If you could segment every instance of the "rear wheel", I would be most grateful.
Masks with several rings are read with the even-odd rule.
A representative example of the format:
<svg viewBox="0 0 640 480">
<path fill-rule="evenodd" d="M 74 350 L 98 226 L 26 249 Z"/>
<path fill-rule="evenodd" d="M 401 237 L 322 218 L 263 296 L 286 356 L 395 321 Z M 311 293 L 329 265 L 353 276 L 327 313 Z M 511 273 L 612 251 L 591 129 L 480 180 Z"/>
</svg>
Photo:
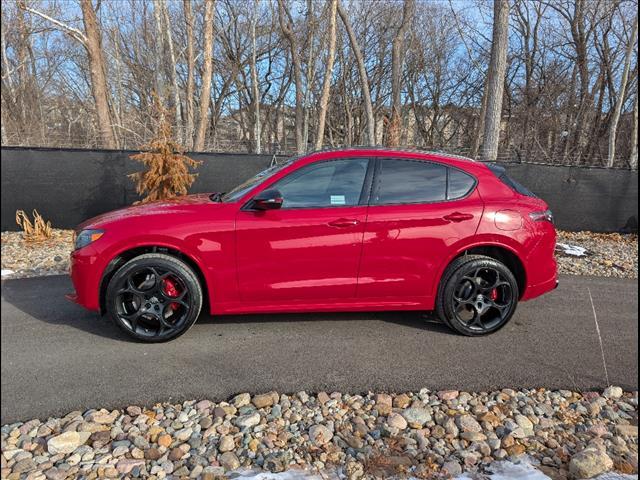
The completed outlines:
<svg viewBox="0 0 640 480">
<path fill-rule="evenodd" d="M 175 257 L 163 254 L 144 254 L 127 262 L 114 274 L 107 288 L 107 312 L 117 326 L 130 336 L 145 342 L 162 342 L 176 338 L 184 333 L 195 323 L 202 306 L 202 291 L 197 276 L 189 266 Z"/>
<path fill-rule="evenodd" d="M 479 255 L 468 255 L 457 259 L 449 265 L 442 278 L 436 302 L 436 311 L 441 320 L 453 329 L 464 335 L 471 336 L 485 335 L 497 331 L 509 321 L 515 312 L 519 296 L 518 287 L 515 277 L 505 265 L 492 258 Z"/>
</svg>

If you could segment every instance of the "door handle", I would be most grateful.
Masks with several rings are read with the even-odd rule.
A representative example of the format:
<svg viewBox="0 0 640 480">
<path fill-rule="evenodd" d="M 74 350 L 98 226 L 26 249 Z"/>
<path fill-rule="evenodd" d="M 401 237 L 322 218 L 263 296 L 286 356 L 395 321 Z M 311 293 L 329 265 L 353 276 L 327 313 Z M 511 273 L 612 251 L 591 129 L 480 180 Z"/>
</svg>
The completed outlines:
<svg viewBox="0 0 640 480">
<path fill-rule="evenodd" d="M 356 226 L 361 222 L 359 220 L 355 219 L 340 218 L 340 219 L 335 220 L 328 223 L 328 225 L 333 227 L 340 228 L 346 228 Z"/>
<path fill-rule="evenodd" d="M 453 222 L 461 222 L 463 221 L 472 219 L 474 217 L 472 214 L 468 214 L 457 212 L 455 212 L 442 217 L 446 220 Z"/>
</svg>

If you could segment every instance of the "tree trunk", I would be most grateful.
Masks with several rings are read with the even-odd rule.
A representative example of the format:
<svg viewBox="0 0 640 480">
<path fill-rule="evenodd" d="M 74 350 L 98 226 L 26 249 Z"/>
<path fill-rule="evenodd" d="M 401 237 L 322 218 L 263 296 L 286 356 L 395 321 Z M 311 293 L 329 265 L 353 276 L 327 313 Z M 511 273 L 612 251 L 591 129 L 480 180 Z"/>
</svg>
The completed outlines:
<svg viewBox="0 0 640 480">
<path fill-rule="evenodd" d="M 250 66 L 251 73 L 252 91 L 254 110 L 254 130 L 255 152 L 257 154 L 261 154 L 261 136 L 260 99 L 260 91 L 258 83 L 258 79 L 256 61 L 256 26 L 259 8 L 259 1 L 255 0 L 253 17 L 251 23 L 251 30 L 252 50 Z"/>
<path fill-rule="evenodd" d="M 316 61 L 314 54 L 316 21 L 314 17 L 313 6 L 313 0 L 307 0 L 306 23 L 308 31 L 308 39 L 309 43 L 307 61 L 307 65 L 305 75 L 307 86 L 304 96 L 304 122 L 303 141 L 304 145 L 308 145 L 309 135 L 310 96 L 311 92 L 311 87 L 315 74 L 315 67 Z"/>
<path fill-rule="evenodd" d="M 103 147 L 110 149 L 117 149 L 118 145 L 113 130 L 113 124 L 109 107 L 109 97 L 101 39 L 101 33 L 96 14 L 93 8 L 91 0 L 81 0 L 81 7 L 83 15 L 83 19 L 86 35 L 86 42 L 85 47 L 88 52 L 92 93 L 95 103 L 100 135 Z"/>
<path fill-rule="evenodd" d="M 156 30 L 155 53 L 155 67 L 156 93 L 163 106 L 165 105 L 166 97 L 166 88 L 164 75 L 166 64 L 164 61 L 164 32 L 163 19 L 161 11 L 160 0 L 154 0 L 153 5 L 153 10 Z"/>
<path fill-rule="evenodd" d="M 179 143 L 182 143 L 183 135 L 183 127 L 181 107 L 180 92 L 176 71 L 177 65 L 173 39 L 171 31 L 171 25 L 166 4 L 166 0 L 161 0 L 162 11 L 164 22 L 166 29 L 166 37 L 169 56 L 168 54 L 169 61 L 168 70 L 171 82 L 173 88 L 175 117 L 176 136 Z"/>
<path fill-rule="evenodd" d="M 296 91 L 295 96 L 295 130 L 296 150 L 298 154 L 302 154 L 307 149 L 304 144 L 303 129 L 304 107 L 304 99 L 302 83 L 301 65 L 299 53 L 296 40 L 292 29 L 293 21 L 289 12 L 285 9 L 284 0 L 278 0 L 279 14 L 279 22 L 283 33 L 289 44 L 291 53 L 295 87 Z M 284 19 L 286 14 L 287 20 Z"/>
<path fill-rule="evenodd" d="M 631 169 L 636 170 L 638 167 L 638 93 L 636 92 L 634 105 L 633 112 L 633 119 L 631 135 L 631 151 L 629 163 Z"/>
<path fill-rule="evenodd" d="M 618 96 L 610 126 L 609 135 L 608 156 L 607 167 L 613 167 L 615 159 L 616 141 L 617 129 L 622 109 L 625 99 L 625 95 L 628 79 L 632 54 L 638 27 L 638 18 L 636 15 L 633 25 L 632 30 L 625 53 L 624 68 L 621 80 Z"/>
<path fill-rule="evenodd" d="M 191 9 L 191 0 L 183 0 L 186 27 L 187 43 L 187 71 L 186 100 L 186 123 L 184 136 L 186 149 L 191 150 L 193 147 L 194 111 L 194 92 L 195 88 L 194 83 L 195 81 L 194 76 L 195 64 L 194 49 L 193 26 L 193 17 Z"/>
<path fill-rule="evenodd" d="M 487 104 L 484 125 L 482 156 L 483 161 L 495 161 L 497 157 L 500 132 L 502 106 L 507 59 L 508 35 L 509 5 L 508 0 L 494 0 L 494 12 L 491 56 L 486 86 Z"/>
<path fill-rule="evenodd" d="M 401 127 L 401 86 L 402 68 L 404 57 L 403 52 L 404 37 L 412 21 L 415 8 L 415 0 L 404 0 L 403 13 L 401 25 L 397 31 L 392 44 L 392 77 L 391 81 L 392 91 L 391 117 L 387 142 L 389 146 L 396 147 L 400 145 Z"/>
<path fill-rule="evenodd" d="M 355 57 L 358 67 L 365 107 L 365 111 L 367 120 L 367 139 L 369 145 L 376 145 L 375 130 L 375 120 L 371 98 L 369 83 L 362 53 L 357 41 L 356 37 L 348 17 L 342 6 L 340 1 L 338 1 L 337 10 L 348 34 L 351 47 Z"/>
<path fill-rule="evenodd" d="M 324 134 L 325 124 L 330 92 L 331 83 L 333 72 L 333 66 L 335 58 L 336 42 L 336 22 L 337 0 L 331 0 L 329 24 L 329 42 L 327 59 L 327 63 L 320 102 L 318 119 L 318 123 L 315 147 L 317 151 L 323 146 Z"/>
<path fill-rule="evenodd" d="M 204 71 L 202 77 L 202 83 L 201 87 L 198 123 L 194 145 L 194 151 L 203 151 L 205 143 L 206 131 L 210 101 L 210 95 L 213 72 L 213 51 L 214 29 L 214 14 L 215 0 L 206 0 L 204 20 L 204 48 L 203 57 Z"/>
</svg>

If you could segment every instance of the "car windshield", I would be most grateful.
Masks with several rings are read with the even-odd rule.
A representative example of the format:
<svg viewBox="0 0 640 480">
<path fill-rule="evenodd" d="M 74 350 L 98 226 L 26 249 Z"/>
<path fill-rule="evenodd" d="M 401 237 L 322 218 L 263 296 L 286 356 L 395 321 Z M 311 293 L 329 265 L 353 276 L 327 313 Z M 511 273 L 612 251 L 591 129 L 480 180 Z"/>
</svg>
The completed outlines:
<svg viewBox="0 0 640 480">
<path fill-rule="evenodd" d="M 249 191 L 269 178 L 293 162 L 293 158 L 283 163 L 274 165 L 260 172 L 253 177 L 240 184 L 220 198 L 222 202 L 233 202 L 239 199 Z"/>
</svg>

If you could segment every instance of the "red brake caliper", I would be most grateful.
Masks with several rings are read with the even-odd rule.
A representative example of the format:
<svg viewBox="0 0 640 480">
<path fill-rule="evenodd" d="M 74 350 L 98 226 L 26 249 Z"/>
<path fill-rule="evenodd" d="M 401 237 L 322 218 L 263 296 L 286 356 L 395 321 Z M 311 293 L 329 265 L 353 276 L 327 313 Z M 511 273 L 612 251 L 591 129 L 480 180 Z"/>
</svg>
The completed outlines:
<svg viewBox="0 0 640 480">
<path fill-rule="evenodd" d="M 490 295 L 490 299 L 494 301 L 496 301 L 498 298 L 498 294 L 497 289 L 494 288 L 491 292 Z"/>
<path fill-rule="evenodd" d="M 166 278 L 164 281 L 164 293 L 169 297 L 178 297 L 180 292 L 178 290 L 176 283 L 170 278 Z M 177 310 L 180 304 L 173 302 L 169 306 L 173 311 Z"/>
</svg>

